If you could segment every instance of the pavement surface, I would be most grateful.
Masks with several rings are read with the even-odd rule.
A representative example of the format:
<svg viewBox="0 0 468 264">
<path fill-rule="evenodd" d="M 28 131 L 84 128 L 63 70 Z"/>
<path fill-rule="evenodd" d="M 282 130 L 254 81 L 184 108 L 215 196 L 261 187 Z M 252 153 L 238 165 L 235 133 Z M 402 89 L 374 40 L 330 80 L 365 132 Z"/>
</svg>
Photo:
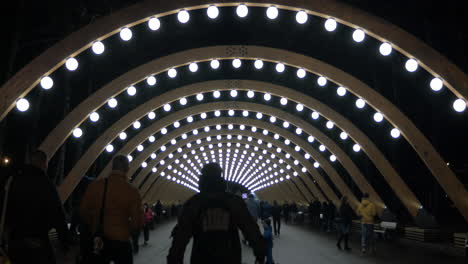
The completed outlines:
<svg viewBox="0 0 468 264">
<path fill-rule="evenodd" d="M 450 255 L 442 250 L 429 249 L 423 246 L 419 246 L 413 242 L 401 243 L 377 241 L 377 252 L 373 255 L 360 255 L 359 238 L 356 234 L 351 238 L 351 246 L 352 250 L 349 252 L 338 250 L 336 246 L 336 234 L 332 233 L 327 233 L 302 225 L 287 225 L 283 224 L 280 237 L 275 237 L 274 243 L 273 254 L 276 264 L 297 264 L 320 263 L 341 264 L 345 263 L 349 264 L 366 263 L 398 263 L 425 264 L 446 263 L 455 264 L 468 263 L 464 257 Z M 140 251 L 135 257 L 135 264 L 166 263 L 166 257 L 171 244 L 170 233 L 176 221 L 168 221 L 158 225 L 151 231 L 149 245 L 147 246 L 140 246 Z M 254 264 L 254 258 L 251 250 L 248 246 L 243 246 L 243 264 Z M 186 251 L 184 263 L 189 263 L 191 244 L 188 244 Z"/>
</svg>

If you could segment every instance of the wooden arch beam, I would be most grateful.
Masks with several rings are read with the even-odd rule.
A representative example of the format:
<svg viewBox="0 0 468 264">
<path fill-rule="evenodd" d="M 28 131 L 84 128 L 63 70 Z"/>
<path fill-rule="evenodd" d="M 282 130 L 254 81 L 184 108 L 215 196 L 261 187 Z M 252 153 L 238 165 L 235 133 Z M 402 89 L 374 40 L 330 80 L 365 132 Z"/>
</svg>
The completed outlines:
<svg viewBox="0 0 468 264">
<path fill-rule="evenodd" d="M 302 68 L 324 76 L 338 84 L 348 88 L 351 92 L 364 99 L 371 105 L 386 116 L 387 120 L 397 127 L 448 194 L 462 214 L 468 219 L 468 200 L 464 198 L 468 193 L 463 185 L 449 168 L 430 142 L 414 124 L 394 105 L 377 92 L 362 82 L 340 70 L 313 58 L 283 50 L 254 46 L 243 46 L 247 51 L 247 55 L 240 53 L 240 46 L 217 46 L 213 47 L 189 50 L 155 60 L 139 67 L 123 75 L 102 88 L 72 111 L 69 116 L 50 133 L 41 147 L 47 154 L 54 153 L 58 148 L 71 133 L 73 128 L 87 118 L 88 113 L 104 104 L 107 99 L 120 92 L 126 87 L 144 79 L 148 75 L 166 70 L 174 65 L 185 64 L 191 61 L 201 61 L 225 56 L 228 47 L 234 53 L 232 56 L 246 59 L 259 58 L 272 61 L 281 61 L 288 65 Z M 416 214 L 421 205 L 409 188 L 405 188 L 402 202 L 409 208 L 412 215 Z M 387 161 L 377 166 L 390 185 L 395 181 L 404 182 L 398 177 L 388 177 L 387 173 L 397 175 L 396 171 Z M 363 148 L 372 160 L 373 155 L 368 154 L 372 150 L 379 152 L 377 148 L 369 148 L 372 142 L 359 140 L 357 135 L 353 135 L 345 129 Z M 319 111 L 326 117 L 333 121 L 342 129 L 347 125 L 341 125 L 324 112 Z M 313 100 L 310 96 L 303 99 Z M 302 97 L 297 101 L 302 103 Z"/>
<path fill-rule="evenodd" d="M 292 163 L 286 158 L 284 153 L 274 153 L 264 146 L 255 142 L 249 142 L 244 139 L 240 140 L 236 139 L 229 141 L 227 139 L 223 139 L 220 141 L 215 138 L 212 142 L 226 143 L 231 142 L 237 142 L 251 145 L 260 149 L 265 150 L 271 154 L 274 154 L 285 161 L 285 163 L 289 164 L 293 170 L 297 171 L 298 173 L 304 181 L 304 183 L 307 187 L 305 188 L 298 184 L 299 188 L 309 201 L 316 197 L 320 200 L 323 201 L 327 200 L 323 194 L 316 187 L 314 183 L 310 180 L 306 174 L 302 173 L 301 168 L 293 163 Z M 140 189 L 141 194 L 146 194 L 151 187 L 151 185 L 155 182 L 157 178 L 157 174 L 151 174 L 150 170 L 145 172 L 140 172 L 139 174 L 141 178 L 148 177 L 144 185 Z M 182 143 L 178 143 L 181 144 L 172 146 L 162 154 L 148 164 L 147 168 L 154 167 L 159 164 L 161 160 L 165 159 L 167 155 L 176 151 Z M 174 154 L 173 160 L 177 159 L 176 156 L 180 157 L 190 152 L 190 149 L 186 149 L 186 150 L 179 154 Z M 290 155 L 294 158 L 298 158 L 298 161 L 301 162 L 301 156 L 296 153 L 292 153 L 295 155 Z M 281 164 L 278 161 L 278 165 L 285 171 L 287 171 L 286 166 Z M 320 175 L 313 173 L 315 169 L 313 170 L 309 170 L 313 176 L 320 177 Z M 201 146 L 207 146 L 212 143 L 203 142 Z M 303 164 L 307 169 L 311 168 L 311 164 Z M 162 168 L 166 168 L 169 164 L 164 164 Z M 312 197 L 307 190 L 308 187 L 311 191 Z M 189 142 L 188 140 L 183 143 Z"/>
<path fill-rule="evenodd" d="M 161 154 L 155 159 L 149 162 L 147 168 L 142 169 L 135 178 L 135 180 L 140 179 L 141 183 L 145 177 L 150 177 L 142 188 L 143 193 L 148 189 L 150 184 L 156 179 L 156 174 L 147 175 L 152 172 L 146 169 L 154 167 L 167 157 L 171 153 L 175 152 L 180 147 L 184 147 L 186 144 L 215 134 L 205 133 L 194 137 L 190 137 L 185 140 L 180 141 L 166 150 L 163 154 Z M 270 154 L 274 154 L 288 164 L 304 178 L 309 177 L 302 172 L 300 166 L 293 163 L 288 159 L 286 157 L 284 153 L 277 153 L 260 144 L 257 142 L 251 142 L 244 140 L 240 141 L 236 138 L 232 138 L 231 142 L 249 144 L 260 149 L 265 150 Z M 317 197 L 322 201 L 326 200 L 322 194 L 315 186 L 315 184 L 305 187 L 302 186 L 301 181 L 299 181 L 298 185 L 302 193 L 307 196 L 305 198 L 310 201 L 313 198 Z M 252 136 L 252 137 L 256 136 L 257 139 L 261 139 L 265 142 L 270 142 L 273 140 L 263 135 L 262 136 L 249 131 L 242 131 L 237 129 L 235 130 L 228 130 L 233 133 L 217 132 L 220 134 L 241 135 L 245 137 Z M 212 143 L 202 142 L 202 146 L 206 146 L 210 144 L 225 143 L 230 142 L 225 139 L 221 141 L 212 138 Z M 291 153 L 291 157 L 299 160 L 302 156 L 294 151 L 286 151 L 287 153 Z M 271 144 L 276 147 L 281 147 L 284 151 L 289 147 L 279 142 L 275 142 Z M 279 166 L 285 171 L 287 171 L 286 166 L 285 166 L 278 162 Z M 308 195 L 307 187 L 310 188 L 314 197 Z M 153 144 L 150 148 L 156 148 L 160 145 Z M 184 152 L 185 155 L 188 152 Z"/>
<path fill-rule="evenodd" d="M 159 176 L 151 178 L 150 180 L 154 181 L 147 186 L 149 186 L 146 191 L 142 190 L 143 197 L 149 196 L 150 197 L 154 197 L 156 192 L 157 193 L 164 189 L 164 185 L 160 185 L 165 181 L 161 182 L 162 178 Z M 241 149 L 242 147 L 250 153 L 253 151 L 249 149 L 245 149 L 245 143 L 246 144 L 252 145 L 251 142 L 246 141 L 245 139 L 241 140 L 229 140 L 224 139 L 220 140 L 216 140 L 216 144 L 219 143 L 242 143 Z M 174 166 L 174 162 L 169 162 L 159 167 L 158 172 L 152 175 L 160 174 L 161 171 L 167 172 L 167 167 L 171 165 Z M 192 149 L 186 149 L 184 152 L 175 154 L 171 160 L 175 160 L 192 151 Z M 197 154 L 205 152 L 200 150 L 201 147 L 205 147 L 212 143 L 203 142 L 201 145 L 197 145 L 197 148 L 194 148 Z M 284 165 L 278 163 L 278 167 L 272 169 L 272 173 L 277 172 L 280 174 L 279 170 L 282 168 L 286 173 L 287 171 Z M 225 147 L 221 148 L 217 147 L 213 147 L 213 150 L 225 149 Z M 289 184 L 289 180 L 285 180 L 280 184 Z M 304 202 L 304 198 L 297 201 Z M 293 198 L 293 195 L 289 195 L 289 197 Z M 264 189 L 268 189 L 272 186 L 270 186 Z M 292 181 L 295 177 L 291 177 Z M 309 201 L 313 199 L 309 199 L 305 201 Z M 273 186 L 277 184 L 271 185 Z"/>
<path fill-rule="evenodd" d="M 3 97 L 0 101 L 0 120 L 2 120 L 13 107 L 16 100 L 25 95 L 39 83 L 41 77 L 49 74 L 65 63 L 66 58 L 75 56 L 87 49 L 97 40 L 103 40 L 117 33 L 124 26 L 131 27 L 147 21 L 152 17 L 160 17 L 173 14 L 182 9 L 193 10 L 207 7 L 212 4 L 220 6 L 234 6 L 240 3 L 220 0 L 215 1 L 205 0 L 185 0 L 183 1 L 144 1 L 104 17 L 82 28 L 48 49 L 12 77 L 0 90 Z M 274 4 L 279 8 L 296 11 L 304 10 L 310 14 L 326 18 L 333 17 L 339 22 L 353 28 L 361 28 L 368 34 L 379 40 L 392 43 L 393 48 L 411 58 L 416 58 L 421 66 L 434 75 L 442 78 L 446 86 L 459 97 L 468 98 L 468 76 L 456 66 L 438 52 L 411 34 L 386 21 L 355 8 L 335 0 L 324 1 L 320 0 L 297 1 L 293 0 L 270 1 L 266 0 L 242 1 L 249 6 L 256 6 L 267 7 Z"/>
<path fill-rule="evenodd" d="M 234 82 L 212 81 L 199 83 L 186 86 L 172 91 L 152 99 L 129 113 L 104 133 L 100 138 L 107 140 L 104 144 L 101 140 L 96 141 L 101 143 L 98 149 L 88 150 L 86 157 L 92 157 L 88 154 L 102 151 L 111 138 L 117 137 L 120 132 L 129 126 L 137 119 L 145 115 L 150 111 L 161 106 L 167 102 L 172 102 L 184 96 L 187 96 L 201 92 L 210 92 L 216 90 L 222 90 L 231 89 L 234 84 L 237 88 L 235 89 L 250 89 L 261 92 L 269 92 L 274 95 L 289 98 L 290 100 L 303 103 L 307 107 L 315 109 L 320 112 L 323 116 L 328 117 L 338 126 L 343 128 L 351 137 L 361 139 L 357 141 L 373 161 L 390 184 L 396 179 L 396 184 L 401 184 L 399 188 L 393 188 L 398 195 L 404 192 L 405 196 L 398 196 L 402 199 L 407 198 L 406 201 L 412 206 L 406 206 L 412 214 L 416 215 L 419 204 L 416 198 L 394 170 L 389 163 L 368 137 L 347 120 L 327 106 L 314 99 L 296 91 L 284 87 L 263 82 L 253 81 L 237 80 Z M 335 143 L 331 140 L 326 138 L 317 138 L 327 146 Z M 342 152 L 338 146 L 330 148 L 335 153 Z M 351 160 L 346 156 L 340 159 L 346 167 L 346 160 Z M 355 165 L 350 165 L 347 169 L 351 169 L 358 170 Z M 367 181 L 360 181 L 361 186 L 368 184 Z M 180 118 L 172 120 L 171 123 L 181 119 L 186 116 L 180 116 Z M 319 134 L 324 135 L 316 129 L 315 129 Z M 302 119 L 300 123 L 305 123 Z"/>
</svg>

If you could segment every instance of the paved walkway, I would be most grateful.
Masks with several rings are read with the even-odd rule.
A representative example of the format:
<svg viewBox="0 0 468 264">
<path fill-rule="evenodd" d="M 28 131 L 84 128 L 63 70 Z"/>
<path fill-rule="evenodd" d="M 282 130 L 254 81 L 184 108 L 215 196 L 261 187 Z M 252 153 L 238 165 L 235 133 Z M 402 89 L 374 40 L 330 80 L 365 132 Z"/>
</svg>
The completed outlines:
<svg viewBox="0 0 468 264">
<path fill-rule="evenodd" d="M 283 225 L 281 237 L 275 239 L 273 255 L 277 264 L 304 264 L 312 263 L 327 264 L 394 263 L 423 264 L 448 263 L 452 264 L 467 263 L 463 257 L 455 257 L 447 255 L 439 251 L 429 251 L 423 248 L 410 246 L 403 244 L 378 244 L 377 254 L 373 256 L 361 256 L 359 253 L 359 242 L 357 237 L 353 237 L 351 242 L 352 252 L 339 251 L 335 245 L 335 236 L 330 234 L 323 233 L 303 226 L 287 225 Z M 140 252 L 135 258 L 135 264 L 166 263 L 165 258 L 169 249 L 171 241 L 169 237 L 172 228 L 175 224 L 174 220 L 157 226 L 150 234 L 150 245 L 146 247 L 141 247 Z M 254 264 L 254 258 L 249 247 L 243 247 L 243 263 L 248 264 Z M 185 263 L 189 264 L 189 258 L 191 245 L 188 245 L 186 252 Z"/>
</svg>

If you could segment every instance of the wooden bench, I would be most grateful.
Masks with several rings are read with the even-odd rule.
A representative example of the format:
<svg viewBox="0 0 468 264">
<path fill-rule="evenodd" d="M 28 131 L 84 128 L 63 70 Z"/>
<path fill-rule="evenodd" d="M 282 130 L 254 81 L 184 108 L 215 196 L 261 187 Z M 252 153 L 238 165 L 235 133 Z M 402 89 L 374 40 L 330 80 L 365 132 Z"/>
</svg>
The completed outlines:
<svg viewBox="0 0 468 264">
<path fill-rule="evenodd" d="M 404 237 L 405 239 L 417 241 L 422 242 L 436 242 L 440 241 L 440 231 L 437 229 L 424 229 L 416 227 L 406 227 L 405 229 L 405 233 Z"/>
<path fill-rule="evenodd" d="M 466 240 L 468 237 L 467 233 L 454 233 L 453 235 L 453 239 L 454 245 L 455 247 L 461 249 L 465 249 L 465 246 Z"/>
<path fill-rule="evenodd" d="M 383 221 L 379 224 L 374 224 L 374 233 L 375 233 L 380 236 L 385 240 L 389 239 L 390 237 L 390 233 L 396 230 L 397 226 L 397 223 L 395 222 L 389 222 Z"/>
</svg>

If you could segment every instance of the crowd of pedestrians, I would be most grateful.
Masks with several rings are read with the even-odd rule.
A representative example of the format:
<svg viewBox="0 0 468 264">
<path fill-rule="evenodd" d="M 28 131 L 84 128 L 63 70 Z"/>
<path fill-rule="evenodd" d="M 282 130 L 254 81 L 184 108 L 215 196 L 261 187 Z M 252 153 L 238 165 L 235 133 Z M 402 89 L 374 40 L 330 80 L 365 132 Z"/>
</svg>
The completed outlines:
<svg viewBox="0 0 468 264">
<path fill-rule="evenodd" d="M 44 152 L 36 151 L 31 154 L 31 161 L 6 181 L 5 195 L 2 199 L 2 217 L 2 223 L 0 230 L 0 237 L 5 238 L 8 246 L 8 255 L 13 263 L 56 263 L 53 247 L 49 239 L 49 230 L 55 229 L 58 236 L 60 254 L 66 259 L 70 259 L 74 252 L 70 249 L 79 245 L 80 250 L 78 259 L 80 263 L 133 263 L 133 255 L 138 253 L 140 244 L 140 234 L 143 233 L 143 246 L 149 246 L 150 232 L 158 222 L 165 218 L 178 217 L 178 221 L 171 234 L 173 241 L 166 260 L 170 264 L 182 264 L 186 246 L 193 237 L 191 263 L 218 263 L 237 264 L 242 262 L 239 229 L 242 234 L 244 243 L 253 249 L 256 263 L 274 264 L 273 255 L 274 238 L 280 236 L 282 219 L 287 224 L 297 224 L 303 221 L 301 217 L 307 212 L 311 224 L 326 232 L 338 231 L 337 249 L 350 250 L 349 235 L 353 218 L 361 220 L 362 237 L 361 242 L 362 254 L 375 250 L 375 242 L 373 237 L 376 212 L 375 206 L 369 199 L 368 194 L 364 194 L 361 202 L 355 210 L 351 207 L 346 196 L 343 196 L 337 208 L 333 203 L 314 201 L 307 207 L 291 202 L 280 205 L 276 200 L 271 204 L 267 201 L 259 201 L 252 193 L 244 200 L 239 196 L 226 191 L 226 183 L 222 175 L 223 169 L 216 163 L 210 163 L 203 167 L 199 182 L 199 193 L 190 198 L 182 208 L 182 201 L 165 208 L 159 200 L 153 205 L 143 204 L 139 191 L 129 183 L 129 162 L 126 156 L 116 156 L 112 161 L 112 170 L 108 177 L 95 180 L 88 186 L 81 200 L 79 208 L 73 217 L 70 229 L 57 190 L 47 175 L 47 164 L 48 158 Z M 31 222 L 30 215 L 43 215 Z M 3 221 L 9 236 L 3 236 Z"/>
</svg>

